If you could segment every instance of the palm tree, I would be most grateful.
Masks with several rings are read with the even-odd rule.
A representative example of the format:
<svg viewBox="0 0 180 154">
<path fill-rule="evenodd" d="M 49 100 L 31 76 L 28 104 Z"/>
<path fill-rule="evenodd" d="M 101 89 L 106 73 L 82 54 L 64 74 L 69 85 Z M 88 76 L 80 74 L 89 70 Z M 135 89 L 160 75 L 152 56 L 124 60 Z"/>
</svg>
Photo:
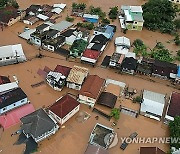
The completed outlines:
<svg viewBox="0 0 180 154">
<path fill-rule="evenodd" d="M 120 110 L 117 108 L 113 108 L 111 111 L 110 116 L 112 116 L 116 121 L 119 120 L 120 116 Z"/>
</svg>

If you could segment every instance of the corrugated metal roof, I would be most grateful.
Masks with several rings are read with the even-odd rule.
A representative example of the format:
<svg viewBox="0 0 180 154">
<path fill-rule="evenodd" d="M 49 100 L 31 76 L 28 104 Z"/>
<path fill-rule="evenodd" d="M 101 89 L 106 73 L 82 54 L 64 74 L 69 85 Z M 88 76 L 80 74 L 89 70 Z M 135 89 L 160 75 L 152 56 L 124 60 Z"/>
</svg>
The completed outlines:
<svg viewBox="0 0 180 154">
<path fill-rule="evenodd" d="M 99 16 L 97 15 L 85 14 L 84 13 L 83 18 L 88 18 L 99 19 Z"/>
<path fill-rule="evenodd" d="M 82 84 L 84 80 L 84 79 L 88 74 L 88 69 L 83 67 L 75 66 L 71 69 L 71 70 L 68 76 L 67 81 L 68 82 L 70 82 L 78 84 Z"/>
<path fill-rule="evenodd" d="M 158 93 L 146 90 L 144 90 L 143 95 L 143 99 L 147 99 L 158 103 L 165 104 L 165 95 L 163 94 Z"/>
</svg>

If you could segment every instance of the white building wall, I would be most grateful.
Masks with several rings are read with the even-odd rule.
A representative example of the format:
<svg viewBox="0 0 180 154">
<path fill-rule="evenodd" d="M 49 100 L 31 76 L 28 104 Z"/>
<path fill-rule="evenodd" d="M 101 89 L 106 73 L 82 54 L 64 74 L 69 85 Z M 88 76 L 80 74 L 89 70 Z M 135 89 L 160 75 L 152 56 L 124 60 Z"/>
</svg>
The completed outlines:
<svg viewBox="0 0 180 154">
<path fill-rule="evenodd" d="M 28 99 L 26 98 L 24 99 L 23 99 L 10 105 L 5 107 L 1 109 L 0 110 L 0 115 L 13 109 L 21 106 L 28 103 Z"/>
<path fill-rule="evenodd" d="M 35 138 L 32 136 L 37 143 L 45 139 L 54 134 L 58 131 L 59 127 L 57 124 L 53 129 L 47 132 L 36 138 Z"/>
<path fill-rule="evenodd" d="M 79 96 L 79 101 L 78 99 L 79 102 L 87 105 L 91 105 L 92 108 L 95 104 L 96 100 L 92 98 L 86 96 L 80 95 Z"/>
<path fill-rule="evenodd" d="M 62 125 L 67 121 L 74 115 L 79 111 L 80 107 L 80 105 L 79 105 L 75 108 L 68 114 L 62 119 L 54 113 L 53 112 L 49 110 L 50 115 L 53 116 L 53 117 L 56 121 Z"/>
<path fill-rule="evenodd" d="M 67 87 L 72 89 L 79 90 L 81 89 L 81 85 L 78 85 L 74 83 L 71 83 L 67 82 Z"/>
</svg>

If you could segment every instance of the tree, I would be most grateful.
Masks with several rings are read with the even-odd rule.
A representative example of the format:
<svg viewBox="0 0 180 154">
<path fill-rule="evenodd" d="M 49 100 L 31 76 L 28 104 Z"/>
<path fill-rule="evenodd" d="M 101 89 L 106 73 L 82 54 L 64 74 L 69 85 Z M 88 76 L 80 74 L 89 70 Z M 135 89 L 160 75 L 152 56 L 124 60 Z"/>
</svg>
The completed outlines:
<svg viewBox="0 0 180 154">
<path fill-rule="evenodd" d="M 142 101 L 142 97 L 140 96 L 135 96 L 137 97 L 133 98 L 133 102 L 135 103 L 138 102 L 136 103 L 141 103 Z"/>
<path fill-rule="evenodd" d="M 106 13 L 102 11 L 103 10 L 99 7 L 95 8 L 94 6 L 90 6 L 89 8 L 89 12 L 87 12 L 93 15 L 97 15 L 102 19 L 106 17 Z"/>
<path fill-rule="evenodd" d="M 134 40 L 134 41 L 132 45 L 136 47 L 144 45 L 143 41 L 139 39 L 138 39 Z"/>
<path fill-rule="evenodd" d="M 174 119 L 174 121 L 171 121 L 169 124 L 170 133 L 170 137 L 175 138 L 180 138 L 180 116 L 176 116 Z M 179 149 L 180 147 L 180 143 L 179 142 L 177 143 L 172 143 L 170 139 L 170 146 L 172 147 L 176 147 L 174 148 Z"/>
<path fill-rule="evenodd" d="M 9 0 L 0 0 L 0 7 L 5 7 L 7 5 L 8 1 Z"/>
<path fill-rule="evenodd" d="M 156 31 L 154 30 L 159 30 L 163 33 L 170 33 L 175 30 L 175 27 L 173 21 L 176 15 L 176 12 L 177 10 L 169 0 L 149 0 L 148 2 L 143 5 L 143 17 L 145 21 L 144 24 L 144 26 L 150 30 Z"/>
<path fill-rule="evenodd" d="M 110 11 L 109 14 L 108 14 L 110 19 L 117 19 L 118 11 L 118 6 L 116 6 L 111 8 L 110 7 Z"/>
<path fill-rule="evenodd" d="M 142 40 L 138 39 L 137 39 L 135 40 L 134 40 L 133 44 L 134 48 L 133 52 L 136 53 L 137 56 L 141 56 L 140 55 L 144 57 L 147 57 L 148 55 L 147 48 L 145 44 L 144 44 Z"/>
<path fill-rule="evenodd" d="M 71 22 L 75 21 L 73 20 L 75 19 L 68 16 L 66 17 L 66 21 Z"/>
<path fill-rule="evenodd" d="M 180 36 L 178 35 L 176 35 L 174 39 L 174 43 L 178 46 L 180 45 Z"/>
<path fill-rule="evenodd" d="M 161 61 L 171 62 L 175 59 L 172 57 L 172 55 L 169 50 L 165 48 L 163 44 L 160 42 L 159 41 L 153 49 L 151 53 L 151 57 L 155 59 L 157 59 Z"/>
<path fill-rule="evenodd" d="M 111 111 L 110 116 L 112 116 L 116 121 L 119 120 L 120 116 L 120 110 L 117 108 L 113 108 Z"/>
<path fill-rule="evenodd" d="M 106 24 L 104 25 L 110 24 L 110 20 L 106 18 L 103 18 L 102 20 L 102 24 Z"/>
<path fill-rule="evenodd" d="M 174 24 L 177 30 L 179 30 L 180 28 L 180 19 L 176 19 L 175 21 L 174 19 Z"/>
</svg>

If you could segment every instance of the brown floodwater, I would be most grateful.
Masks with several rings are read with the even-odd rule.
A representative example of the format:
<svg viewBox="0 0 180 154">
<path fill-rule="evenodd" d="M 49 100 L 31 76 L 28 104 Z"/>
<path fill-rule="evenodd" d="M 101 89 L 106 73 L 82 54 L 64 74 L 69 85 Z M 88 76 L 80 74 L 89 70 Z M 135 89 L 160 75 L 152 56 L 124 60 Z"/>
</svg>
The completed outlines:
<svg viewBox="0 0 180 154">
<path fill-rule="evenodd" d="M 78 92 L 67 88 L 64 88 L 62 92 L 55 91 L 45 84 L 36 88 L 32 88 L 31 85 L 42 81 L 41 77 L 36 74 L 39 68 L 43 69 L 45 65 L 52 69 L 54 69 L 57 64 L 65 65 L 71 67 L 75 65 L 83 66 L 89 68 L 91 74 L 96 74 L 103 78 L 109 78 L 124 82 L 132 88 L 136 88 L 139 92 L 144 89 L 166 94 L 169 96 L 174 89 L 168 86 L 169 82 L 152 78 L 157 82 L 153 82 L 137 77 L 117 74 L 114 70 L 100 68 L 99 66 L 106 54 L 107 55 L 111 55 L 114 51 L 114 39 L 112 40 L 107 48 L 98 62 L 98 66 L 94 68 L 88 65 L 66 61 L 64 57 L 47 51 L 40 51 L 45 57 L 40 59 L 34 58 L 39 52 L 37 47 L 27 44 L 27 42 L 17 36 L 18 32 L 22 32 L 26 25 L 20 22 L 10 27 L 4 29 L 4 32 L 0 31 L 0 46 L 5 45 L 21 43 L 28 60 L 28 62 L 16 65 L 5 66 L 0 68 L 0 74 L 8 76 L 13 80 L 12 76 L 16 75 L 19 81 L 20 86 L 25 92 L 33 105 L 37 109 L 43 106 L 48 106 L 65 93 L 70 92 L 74 94 L 78 94 Z M 60 130 L 48 140 L 42 141 L 39 149 L 37 153 L 48 154 L 83 154 L 86 148 L 90 134 L 94 126 L 98 122 L 111 127 L 112 123 L 101 117 L 97 120 L 95 118 L 96 114 L 91 112 L 86 105 L 81 105 L 81 110 L 88 112 L 92 117 L 83 123 L 78 123 L 75 119 L 76 115 L 65 124 L 65 128 Z M 169 136 L 168 127 L 161 122 L 158 122 L 141 116 L 134 118 L 127 115 L 121 114 L 117 126 L 114 128 L 118 135 L 118 137 L 125 137 L 136 131 L 140 137 Z M 67 7 L 63 13 L 59 21 L 63 20 L 70 12 L 72 2 L 86 3 L 88 6 L 92 5 L 101 7 L 104 11 L 108 12 L 110 6 L 119 6 L 123 4 L 132 5 L 138 5 L 144 3 L 144 1 L 138 0 L 133 1 L 129 0 L 124 1 L 120 0 L 72 0 L 55 0 L 51 1 L 45 0 L 18 0 L 20 7 L 24 9 L 28 7 L 32 4 L 43 4 L 66 3 Z M 132 31 L 128 31 L 126 35 L 132 41 L 137 38 L 142 39 L 151 49 L 156 43 L 156 41 L 162 41 L 168 48 L 174 52 L 178 49 L 175 45 L 166 43 L 168 40 L 172 40 L 172 36 L 165 34 L 161 34 L 157 32 L 152 32 L 144 29 L 142 32 Z M 4 131 L 0 139 L 0 153 L 7 154 L 21 154 L 25 147 L 24 145 L 14 146 L 13 143 L 17 140 L 17 136 L 10 137 L 10 134 L 19 128 L 20 124 L 18 124 Z M 139 154 L 139 148 L 142 146 L 157 146 L 166 152 L 170 145 L 157 143 L 151 144 L 130 144 L 125 151 L 120 150 L 121 140 L 117 146 L 109 150 L 110 154 Z M 113 22 L 117 27 L 117 31 L 114 38 L 123 35 L 120 30 L 119 20 Z M 104 107 L 96 106 L 109 114 L 110 110 Z M 29 27 L 31 28 L 36 26 L 42 22 L 39 22 L 34 25 Z M 121 105 L 120 104 L 119 100 L 116 105 L 117 106 Z M 75 22 L 79 21 L 81 19 L 77 19 Z"/>
</svg>

